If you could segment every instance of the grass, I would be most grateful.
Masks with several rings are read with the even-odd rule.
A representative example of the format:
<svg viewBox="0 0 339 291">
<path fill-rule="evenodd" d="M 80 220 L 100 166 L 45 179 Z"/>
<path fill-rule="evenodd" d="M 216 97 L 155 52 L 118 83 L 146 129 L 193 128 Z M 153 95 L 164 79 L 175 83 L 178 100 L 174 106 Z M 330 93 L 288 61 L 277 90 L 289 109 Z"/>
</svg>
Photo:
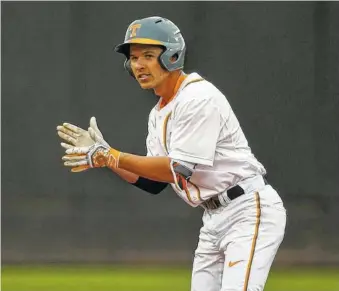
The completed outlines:
<svg viewBox="0 0 339 291">
<path fill-rule="evenodd" d="M 169 268 L 161 267 L 157 268 L 143 267 L 73 266 L 2 266 L 2 291 L 115 291 L 190 291 L 190 268 Z M 274 269 L 271 272 L 266 285 L 265 291 L 339 291 L 339 269 L 296 269 L 282 270 Z"/>
</svg>

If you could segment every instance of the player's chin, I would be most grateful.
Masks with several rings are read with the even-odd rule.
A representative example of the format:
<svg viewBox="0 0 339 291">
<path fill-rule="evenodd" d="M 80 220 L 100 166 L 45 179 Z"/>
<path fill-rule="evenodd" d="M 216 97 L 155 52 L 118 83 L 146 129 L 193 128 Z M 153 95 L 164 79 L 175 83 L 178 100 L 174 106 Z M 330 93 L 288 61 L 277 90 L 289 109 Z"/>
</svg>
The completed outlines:
<svg viewBox="0 0 339 291">
<path fill-rule="evenodd" d="M 153 82 L 139 82 L 140 87 L 143 89 L 153 89 L 154 87 Z"/>
</svg>

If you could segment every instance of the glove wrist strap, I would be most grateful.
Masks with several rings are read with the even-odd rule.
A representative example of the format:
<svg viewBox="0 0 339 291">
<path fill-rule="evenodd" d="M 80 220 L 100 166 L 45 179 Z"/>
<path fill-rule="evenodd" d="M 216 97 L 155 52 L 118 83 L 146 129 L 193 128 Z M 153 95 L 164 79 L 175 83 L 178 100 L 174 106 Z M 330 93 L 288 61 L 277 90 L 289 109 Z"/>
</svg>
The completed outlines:
<svg viewBox="0 0 339 291">
<path fill-rule="evenodd" d="M 112 169 L 120 168 L 119 167 L 119 161 L 121 154 L 121 152 L 117 150 L 113 149 L 115 148 L 110 148 L 108 152 L 108 154 L 106 162 L 106 166 Z"/>
</svg>

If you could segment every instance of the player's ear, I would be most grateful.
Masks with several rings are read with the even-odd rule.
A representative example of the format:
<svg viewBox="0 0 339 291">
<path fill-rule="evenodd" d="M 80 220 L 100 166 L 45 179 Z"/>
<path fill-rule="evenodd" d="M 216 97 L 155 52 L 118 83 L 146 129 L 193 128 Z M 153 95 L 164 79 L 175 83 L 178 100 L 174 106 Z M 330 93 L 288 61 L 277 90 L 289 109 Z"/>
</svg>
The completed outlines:
<svg viewBox="0 0 339 291">
<path fill-rule="evenodd" d="M 177 53 L 173 55 L 170 60 L 171 60 L 172 63 L 174 63 L 178 58 L 179 57 Z"/>
</svg>

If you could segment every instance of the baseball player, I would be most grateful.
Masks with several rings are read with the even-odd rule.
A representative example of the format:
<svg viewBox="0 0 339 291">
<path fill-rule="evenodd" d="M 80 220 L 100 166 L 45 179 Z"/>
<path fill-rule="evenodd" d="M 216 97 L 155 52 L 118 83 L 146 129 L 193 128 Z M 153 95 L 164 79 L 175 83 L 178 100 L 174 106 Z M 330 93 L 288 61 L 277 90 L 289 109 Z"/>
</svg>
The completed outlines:
<svg viewBox="0 0 339 291">
<path fill-rule="evenodd" d="M 106 167 L 118 174 L 129 183 L 150 193 L 159 194 L 169 183 L 179 197 L 192 207 L 200 207 L 204 208 L 203 221 L 193 263 L 191 291 L 231 291 L 263 290 L 273 261 L 285 233 L 286 213 L 283 203 L 277 192 L 265 179 L 266 171 L 264 167 L 252 153 L 245 136 L 233 111 L 225 96 L 210 82 L 197 73 L 185 74 L 183 70 L 186 49 L 184 39 L 178 27 L 167 19 L 160 17 L 149 17 L 132 22 L 127 30 L 124 42 L 115 47 L 116 52 L 121 53 L 126 57 L 125 68 L 143 89 L 153 89 L 159 100 L 149 114 L 146 156 L 139 156 L 120 151 L 107 143 L 97 125 L 95 117 L 91 118 L 88 130 L 82 129 L 72 124 L 66 123 L 57 127 L 58 134 L 63 140 L 62 146 L 66 149 L 66 154 L 63 158 L 64 164 L 74 172 L 80 172 L 91 168 Z"/>
</svg>

